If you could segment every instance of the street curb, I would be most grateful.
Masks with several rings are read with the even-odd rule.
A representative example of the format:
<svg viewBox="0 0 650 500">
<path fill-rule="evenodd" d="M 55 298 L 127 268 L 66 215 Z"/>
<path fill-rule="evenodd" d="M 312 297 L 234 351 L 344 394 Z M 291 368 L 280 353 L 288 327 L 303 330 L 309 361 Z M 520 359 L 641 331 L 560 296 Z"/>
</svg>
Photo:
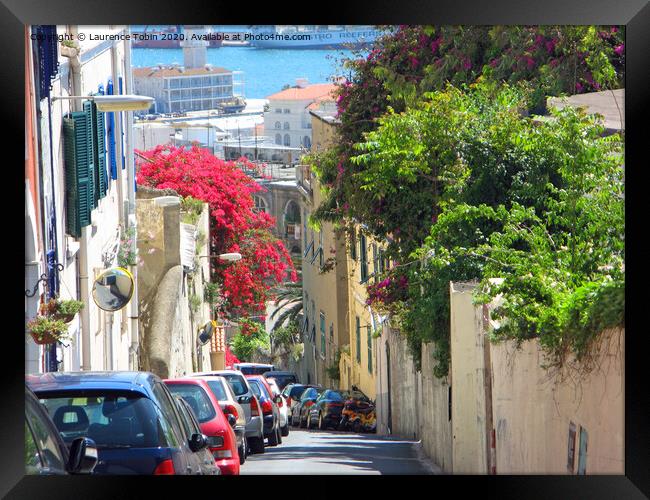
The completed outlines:
<svg viewBox="0 0 650 500">
<path fill-rule="evenodd" d="M 442 468 L 433 462 L 426 454 L 423 448 L 422 440 L 412 442 L 413 448 L 417 458 L 432 475 L 446 475 Z"/>
</svg>

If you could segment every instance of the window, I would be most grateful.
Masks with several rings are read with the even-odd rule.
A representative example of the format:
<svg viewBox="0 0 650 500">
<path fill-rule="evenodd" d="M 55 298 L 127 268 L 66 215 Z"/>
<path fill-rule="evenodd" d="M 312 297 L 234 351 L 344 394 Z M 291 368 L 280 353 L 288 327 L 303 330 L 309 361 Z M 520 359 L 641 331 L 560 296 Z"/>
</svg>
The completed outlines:
<svg viewBox="0 0 650 500">
<path fill-rule="evenodd" d="M 352 260 L 356 261 L 357 259 L 357 251 L 356 244 L 357 246 L 356 230 L 354 230 L 351 235 L 350 240 L 350 255 L 352 259 Z"/>
<path fill-rule="evenodd" d="M 267 212 L 267 206 L 266 202 L 263 198 L 258 196 L 253 196 L 255 205 L 254 210 L 254 211 L 259 213 L 260 212 Z"/>
<path fill-rule="evenodd" d="M 285 134 L 284 137 L 284 146 L 290 146 L 290 136 L 289 134 Z"/>
<path fill-rule="evenodd" d="M 366 238 L 364 234 L 360 234 L 360 259 L 361 267 L 360 271 L 361 277 L 361 283 L 364 283 L 368 278 L 367 250 L 366 245 Z"/>
<path fill-rule="evenodd" d="M 281 122 L 277 121 L 275 123 L 275 129 L 281 129 L 282 125 L 281 127 Z"/>
<path fill-rule="evenodd" d="M 369 373 L 372 373 L 372 330 L 370 325 L 366 325 L 367 333 L 367 337 L 368 359 L 368 369 Z"/>
<path fill-rule="evenodd" d="M 325 315 L 323 311 L 321 311 L 320 314 L 320 322 L 321 344 L 321 352 L 322 356 L 325 356 L 326 350 L 326 326 Z"/>
<path fill-rule="evenodd" d="M 26 406 L 26 442 L 32 441 L 30 445 L 34 454 L 30 457 L 25 456 L 26 466 L 33 468 L 45 467 L 53 471 L 61 471 L 65 470 L 65 461 L 58 444 L 55 440 L 54 436 L 56 431 L 50 427 L 44 417 L 37 412 L 36 403 L 28 399 Z"/>
<path fill-rule="evenodd" d="M 280 108 L 276 108 L 275 111 L 275 113 L 282 113 L 282 109 Z"/>
<path fill-rule="evenodd" d="M 320 267 L 323 267 L 324 263 L 323 241 L 323 239 L 322 228 L 319 232 L 319 263 Z"/>
<path fill-rule="evenodd" d="M 377 246 L 373 242 L 372 247 L 373 269 L 374 282 L 376 283 L 378 282 L 379 272 L 379 268 L 377 252 Z"/>
<path fill-rule="evenodd" d="M 205 392 L 203 388 L 197 385 L 189 384 L 168 384 L 167 386 L 172 394 L 180 395 L 193 409 L 200 423 L 204 423 L 213 419 L 216 415 L 215 410 L 208 396 Z"/>
<path fill-rule="evenodd" d="M 282 138 L 281 134 L 276 134 L 275 137 L 275 144 L 280 145 L 282 145 Z"/>
<path fill-rule="evenodd" d="M 361 350 L 360 335 L 360 320 L 358 316 L 355 317 L 356 323 L 356 358 L 358 363 L 362 362 L 361 361 L 361 357 L 360 354 Z"/>
<path fill-rule="evenodd" d="M 227 381 L 236 396 L 244 395 L 248 393 L 248 389 L 244 380 L 241 375 L 233 374 L 224 374 L 223 376 Z"/>
<path fill-rule="evenodd" d="M 227 400 L 228 396 L 223 381 L 210 380 L 206 382 L 219 402 Z"/>
<path fill-rule="evenodd" d="M 286 108 L 283 110 L 285 114 L 290 114 L 290 109 Z"/>
<path fill-rule="evenodd" d="M 308 136 L 304 136 L 303 139 L 303 145 L 307 148 L 311 148 L 311 141 L 309 137 Z"/>
<path fill-rule="evenodd" d="M 289 122 L 284 122 L 284 130 L 288 130 L 290 129 L 290 125 Z"/>
</svg>

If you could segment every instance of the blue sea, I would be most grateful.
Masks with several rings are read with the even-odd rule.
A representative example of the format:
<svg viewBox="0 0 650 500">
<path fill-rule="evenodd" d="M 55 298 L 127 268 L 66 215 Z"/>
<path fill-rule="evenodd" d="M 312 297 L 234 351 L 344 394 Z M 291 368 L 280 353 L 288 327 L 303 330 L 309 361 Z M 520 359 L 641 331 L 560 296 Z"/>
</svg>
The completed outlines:
<svg viewBox="0 0 650 500">
<path fill-rule="evenodd" d="M 309 83 L 330 83 L 333 76 L 349 76 L 349 70 L 345 70 L 342 63 L 343 59 L 359 57 L 360 52 L 348 50 L 309 50 L 279 49 L 269 50 L 246 47 L 223 47 L 207 49 L 207 63 L 230 70 L 243 72 L 242 79 L 244 83 L 241 93 L 248 98 L 264 98 L 281 90 L 284 85 L 296 85 L 296 78 L 306 78 Z M 160 64 L 183 63 L 183 49 L 150 49 L 140 48 L 132 50 L 132 66 L 137 67 L 146 67 Z"/>
</svg>

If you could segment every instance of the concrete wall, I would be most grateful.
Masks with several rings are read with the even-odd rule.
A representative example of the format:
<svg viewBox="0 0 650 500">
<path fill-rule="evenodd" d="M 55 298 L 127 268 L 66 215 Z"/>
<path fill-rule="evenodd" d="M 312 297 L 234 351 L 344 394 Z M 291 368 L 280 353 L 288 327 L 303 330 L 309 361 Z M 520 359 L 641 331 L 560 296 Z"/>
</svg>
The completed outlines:
<svg viewBox="0 0 650 500">
<path fill-rule="evenodd" d="M 141 357 L 142 368 L 155 373 L 164 378 L 184 375 L 203 367 L 210 367 L 209 344 L 197 350 L 196 341 L 198 328 L 210 319 L 209 307 L 203 300 L 203 282 L 209 280 L 209 259 L 197 259 L 198 266 L 191 275 L 184 273 L 180 255 L 180 198 L 174 196 L 148 197 L 152 194 L 146 191 L 141 194 L 147 198 L 138 198 L 137 211 L 139 232 L 138 249 L 142 262 L 138 275 L 140 294 L 140 329 L 144 348 Z M 205 236 L 204 244 L 197 251 L 197 255 L 207 255 L 209 223 L 207 205 L 204 205 L 204 210 L 197 224 Z M 196 295 L 202 299 L 201 304 L 196 312 L 190 309 L 189 300 L 192 295 Z"/>
<path fill-rule="evenodd" d="M 433 374 L 435 344 L 422 344 L 421 371 L 417 371 L 405 341 L 398 331 L 385 324 L 378 342 L 377 363 L 377 433 L 384 435 L 394 435 L 409 439 L 421 440 L 426 455 L 448 473 L 452 471 L 452 429 L 448 403 L 449 393 L 449 381 L 437 379 Z"/>
<path fill-rule="evenodd" d="M 546 362 L 538 340 L 525 341 L 518 350 L 513 342 L 487 343 L 485 333 L 489 328 L 489 308 L 472 305 L 473 283 L 451 283 L 451 379 L 453 383 L 452 414 L 454 436 L 453 447 L 453 473 L 544 474 L 572 474 L 578 471 L 579 439 L 582 428 L 587 434 L 586 473 L 624 474 L 624 330 L 604 331 L 595 345 L 592 355 L 594 369 L 588 373 L 574 370 L 586 368 L 570 357 L 562 371 L 554 371 L 543 368 Z M 572 465 L 568 465 L 569 429 L 572 423 L 575 429 L 575 455 Z"/>
<path fill-rule="evenodd" d="M 479 474 L 488 472 L 485 383 L 486 381 L 485 368 L 483 324 L 482 310 L 472 304 L 472 294 L 475 287 L 475 283 L 450 283 L 451 337 L 451 344 L 452 416 L 453 448 L 453 472 L 457 474 Z"/>
<path fill-rule="evenodd" d="M 516 350 L 512 342 L 490 346 L 493 371 L 493 410 L 496 429 L 496 469 L 498 474 L 526 474 L 533 473 L 564 474 L 577 473 L 580 427 L 588 434 L 586 465 L 586 474 L 624 474 L 624 330 L 612 330 L 603 333 L 595 359 L 596 369 L 580 379 L 567 370 L 553 375 L 539 366 L 543 363 L 542 353 L 537 340 L 525 342 L 520 350 Z M 568 449 L 569 427 L 572 422 L 576 427 L 574 467 L 568 468 Z"/>
</svg>

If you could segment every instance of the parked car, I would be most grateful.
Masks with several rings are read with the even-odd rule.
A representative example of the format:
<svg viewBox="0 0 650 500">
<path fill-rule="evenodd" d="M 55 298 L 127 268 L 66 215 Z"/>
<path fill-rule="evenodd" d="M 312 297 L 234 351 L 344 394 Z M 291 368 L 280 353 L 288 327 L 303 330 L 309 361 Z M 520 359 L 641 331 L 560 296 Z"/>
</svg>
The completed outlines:
<svg viewBox="0 0 650 500">
<path fill-rule="evenodd" d="M 179 410 L 181 420 L 181 424 L 191 448 L 196 449 L 195 454 L 198 467 L 202 475 L 221 475 L 221 470 L 217 465 L 215 459 L 207 446 L 208 438 L 201 430 L 196 416 L 189 404 L 181 396 L 173 395 Z"/>
<path fill-rule="evenodd" d="M 262 375 L 266 372 L 275 370 L 275 366 L 271 364 L 253 363 L 235 363 L 232 369 L 241 371 L 245 375 Z"/>
<path fill-rule="evenodd" d="M 282 396 L 273 397 L 272 391 L 265 378 L 261 375 L 246 375 L 249 383 L 260 403 L 263 417 L 264 429 L 264 436 L 268 441 L 268 446 L 276 446 L 282 443 L 282 438 L 280 428 L 280 415 L 277 401 Z"/>
<path fill-rule="evenodd" d="M 301 427 L 306 427 L 307 423 L 307 411 L 314 403 L 318 397 L 324 390 L 322 387 L 309 387 L 301 393 L 299 402 L 293 407 L 292 416 L 292 425 L 298 425 Z"/>
<path fill-rule="evenodd" d="M 24 451 L 25 473 L 30 475 L 69 474 L 92 474 L 98 460 L 98 454 L 95 442 L 86 437 L 78 437 L 70 442 L 70 447 L 66 446 L 59 432 L 46 411 L 32 391 L 26 385 L 25 390 L 25 446 Z"/>
<path fill-rule="evenodd" d="M 248 452 L 248 448 L 246 442 L 246 417 L 242 406 L 237 402 L 237 398 L 234 394 L 226 379 L 222 376 L 202 376 L 201 379 L 206 381 L 219 403 L 222 410 L 226 416 L 231 415 L 236 419 L 234 430 L 237 440 L 238 452 L 240 459 L 240 466 L 244 463 Z"/>
<path fill-rule="evenodd" d="M 292 416 L 294 408 L 300 403 L 300 398 L 302 394 L 307 388 L 313 387 L 317 388 L 322 386 L 314 384 L 288 384 L 282 392 L 282 394 L 287 402 L 288 408 L 288 415 L 290 424 L 293 425 Z"/>
<path fill-rule="evenodd" d="M 285 437 L 289 435 L 288 410 L 288 405 L 275 379 L 271 378 L 266 378 L 267 381 L 272 391 L 272 395 L 276 402 L 278 406 L 280 417 L 280 432 L 282 437 Z"/>
<path fill-rule="evenodd" d="M 192 377 L 202 377 L 208 375 L 213 375 L 222 376 L 226 379 L 243 410 L 246 418 L 246 431 L 247 447 L 253 454 L 264 453 L 264 439 L 263 418 L 260 404 L 258 400 L 244 375 L 240 371 L 234 370 L 220 370 L 220 371 L 193 373 Z"/>
<path fill-rule="evenodd" d="M 271 378 L 275 379 L 281 391 L 290 383 L 297 384 L 299 381 L 297 376 L 295 372 L 285 371 L 268 371 L 262 374 L 267 378 Z"/>
<path fill-rule="evenodd" d="M 324 391 L 308 409 L 307 429 L 317 425 L 320 430 L 324 430 L 330 427 L 338 428 L 344 403 L 348 398 L 349 394 L 345 391 L 332 390 L 330 389 Z"/>
<path fill-rule="evenodd" d="M 236 438 L 233 428 L 235 421 L 234 417 L 231 424 L 224 414 L 216 398 L 205 381 L 200 378 L 189 378 L 165 379 L 164 382 L 172 393 L 181 396 L 190 406 L 196 415 L 201 430 L 208 438 L 208 446 L 222 474 L 231 475 L 238 475 L 240 471 L 240 464 Z"/>
<path fill-rule="evenodd" d="M 51 372 L 37 376 L 28 376 L 27 383 L 47 410 L 64 441 L 71 444 L 79 437 L 88 437 L 97 444 L 98 462 L 94 470 L 95 474 L 200 474 L 192 468 L 193 454 L 181 428 L 179 412 L 171 394 L 160 378 L 150 372 Z"/>
</svg>

